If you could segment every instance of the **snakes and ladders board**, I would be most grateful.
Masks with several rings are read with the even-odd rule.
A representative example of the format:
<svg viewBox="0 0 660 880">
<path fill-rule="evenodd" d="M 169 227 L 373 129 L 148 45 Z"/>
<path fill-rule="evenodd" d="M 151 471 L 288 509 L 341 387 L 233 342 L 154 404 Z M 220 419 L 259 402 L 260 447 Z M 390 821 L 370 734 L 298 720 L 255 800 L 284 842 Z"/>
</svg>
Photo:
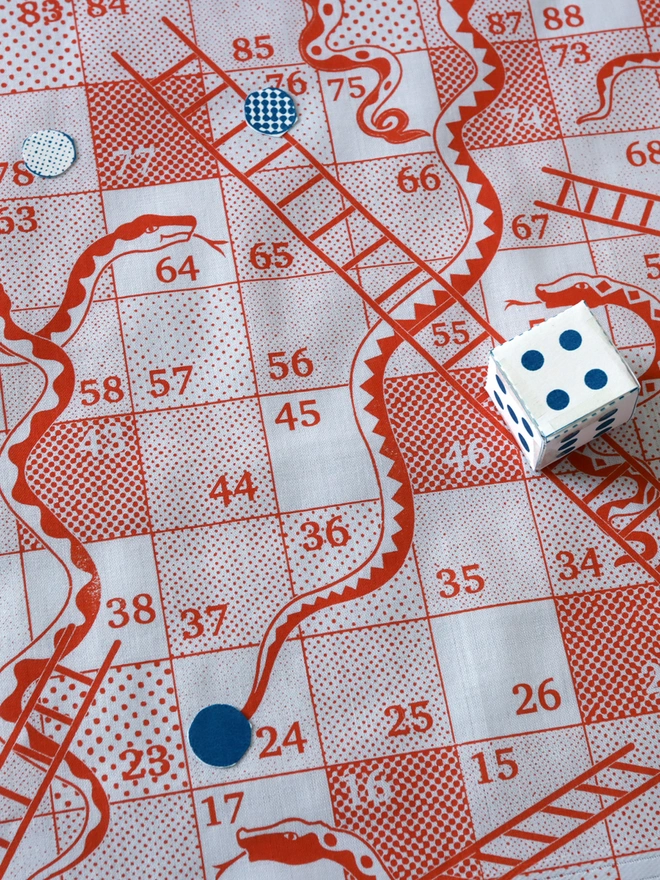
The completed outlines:
<svg viewBox="0 0 660 880">
<path fill-rule="evenodd" d="M 0 617 L 0 877 L 15 880 L 506 880 L 649 880 L 660 876 L 660 8 L 659 0 L 388 0 L 6 0 L 0 4 Z M 529 469 L 483 389 L 491 347 L 581 301 L 587 303 L 639 379 L 642 391 L 634 420 L 537 474 Z"/>
</svg>

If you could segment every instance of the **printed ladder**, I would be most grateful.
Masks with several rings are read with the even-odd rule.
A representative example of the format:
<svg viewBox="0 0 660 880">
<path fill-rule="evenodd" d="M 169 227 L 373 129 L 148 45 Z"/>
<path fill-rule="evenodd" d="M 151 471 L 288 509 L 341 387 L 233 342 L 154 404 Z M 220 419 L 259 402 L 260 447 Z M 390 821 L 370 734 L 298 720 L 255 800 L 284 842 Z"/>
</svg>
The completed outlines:
<svg viewBox="0 0 660 880">
<path fill-rule="evenodd" d="M 0 754 L 0 771 L 4 765 L 12 751 L 29 761 L 34 766 L 45 772 L 35 795 L 31 798 L 0 785 L 0 796 L 10 799 L 27 808 L 11 841 L 0 837 L 0 848 L 5 850 L 0 862 L 0 878 L 4 877 L 15 854 L 38 808 L 53 780 L 116 655 L 121 643 L 118 639 L 114 642 L 97 673 L 92 677 L 70 670 L 59 662 L 65 654 L 67 645 L 76 626 L 72 623 L 64 631 L 53 654 L 47 663 Z M 17 742 L 33 711 L 64 725 L 68 728 L 54 755 L 48 755 L 22 745 Z M 54 674 L 73 679 L 85 685 L 88 689 L 79 709 L 73 717 L 63 714 L 39 702 L 50 678 Z"/>
<path fill-rule="evenodd" d="M 622 760 L 635 749 L 635 743 L 630 743 L 594 765 L 589 769 L 452 857 L 424 876 L 422 880 L 458 880 L 457 876 L 445 873 L 464 860 L 470 858 L 510 868 L 496 880 L 510 880 L 528 870 L 543 859 L 632 801 L 643 793 L 660 784 L 660 769 L 632 763 Z M 525 860 L 483 851 L 484 847 L 503 838 L 516 839 L 539 844 L 543 847 Z M 568 828 L 564 833 L 557 835 L 542 833 L 520 827 L 530 818 L 541 813 L 579 823 Z M 597 794 L 601 798 L 613 798 L 612 802 L 596 812 L 575 809 L 557 802 L 573 791 Z M 601 772 L 608 769 L 619 771 L 631 777 L 644 777 L 644 781 L 630 789 L 599 784 L 597 780 L 591 781 Z"/>
<path fill-rule="evenodd" d="M 648 226 L 654 206 L 660 201 L 660 196 L 591 179 L 549 167 L 542 167 L 543 172 L 560 178 L 564 181 L 556 202 L 552 203 L 536 200 L 533 204 L 544 209 L 580 218 L 584 220 L 590 220 L 650 235 L 660 236 L 660 229 Z M 571 188 L 571 184 L 582 184 L 590 188 L 583 209 L 566 208 L 565 202 Z M 593 212 L 600 190 L 618 193 L 618 198 L 611 215 L 600 215 Z M 620 218 L 627 201 L 633 203 L 639 210 L 639 219 L 637 223 L 621 220 Z M 579 193 L 575 186 L 575 192 L 578 205 L 580 204 Z M 643 204 L 637 205 L 640 200 Z"/>
<path fill-rule="evenodd" d="M 257 143 L 263 146 L 264 156 L 242 169 L 226 153 L 249 127 L 244 118 L 211 141 L 192 124 L 191 118 L 215 99 L 228 94 L 236 99 L 234 109 L 242 117 L 246 92 L 167 17 L 162 21 L 190 51 L 171 67 L 150 80 L 144 77 L 116 51 L 111 55 L 164 109 L 222 165 L 258 196 L 291 231 L 358 293 L 364 301 L 432 366 L 454 390 L 460 395 L 507 440 L 511 439 L 507 427 L 486 404 L 487 396 L 484 392 L 475 397 L 460 384 L 450 370 L 466 353 L 490 337 L 500 344 L 504 339 L 440 274 L 415 254 L 352 196 L 314 156 L 288 133 L 277 139 L 280 145 L 273 148 L 271 138 L 263 137 Z M 457 303 L 484 331 L 441 364 L 414 336 L 439 315 Z M 414 264 L 413 269 L 384 291 L 370 294 L 352 273 L 358 270 L 361 262 L 385 246 L 400 254 L 400 259 Z M 257 184 L 256 175 L 289 150 L 295 150 L 313 173 L 304 183 L 276 199 Z M 209 71 L 219 77 L 220 83 L 184 109 L 178 109 L 156 88 L 191 64 L 197 64 L 197 71 Z M 300 200 L 322 186 L 340 196 L 344 208 L 323 225 L 314 229 L 304 229 L 283 208 L 300 207 Z M 332 250 L 333 241 L 325 237 L 351 217 L 358 218 L 371 231 L 371 243 L 346 262 L 340 263 Z M 634 549 L 624 536 L 579 499 L 557 476 L 546 469 L 548 475 L 565 496 L 575 503 L 656 581 L 660 579 L 660 569 L 656 569 Z M 390 313 L 403 299 L 430 282 L 439 284 L 443 290 L 434 290 L 435 305 L 411 320 L 396 320 Z M 643 468 L 634 457 L 623 453 L 632 468 Z M 255 138 L 248 145 L 255 150 Z"/>
<path fill-rule="evenodd" d="M 131 76 L 219 162 L 265 203 L 291 231 L 358 293 L 377 314 L 391 325 L 426 357 L 424 349 L 412 340 L 412 334 L 422 328 L 421 319 L 405 323 L 394 321 L 388 313 L 402 300 L 431 282 L 444 287 L 445 295 L 437 291 L 436 308 L 446 309 L 452 305 L 452 300 L 458 302 L 482 328 L 483 332 L 478 338 L 467 343 L 464 354 L 491 336 L 499 342 L 505 341 L 485 320 L 442 276 L 412 251 L 368 211 L 320 162 L 288 133 L 277 139 L 264 137 L 257 143 L 264 147 L 265 156 L 244 168 L 225 153 L 249 126 L 244 119 L 212 142 L 192 124 L 189 118 L 215 98 L 230 90 L 237 99 L 235 109 L 243 116 L 243 103 L 247 95 L 243 89 L 173 23 L 164 16 L 163 22 L 191 50 L 189 54 L 152 80 L 146 79 L 115 51 L 111 54 Z M 195 61 L 205 66 L 222 80 L 221 84 L 184 109 L 179 111 L 156 87 Z M 272 197 L 252 179 L 257 172 L 265 171 L 272 162 L 291 150 L 295 150 L 314 173 L 303 183 L 279 198 Z M 352 273 L 360 269 L 360 263 L 387 245 L 389 264 L 413 263 L 412 268 L 383 291 L 367 291 Z M 371 242 L 348 261 L 340 262 L 335 242 L 327 236 L 350 217 L 361 220 L 363 233 L 369 230 Z M 315 202 L 324 194 L 337 194 L 345 207 L 329 220 L 316 228 L 302 228 L 300 215 L 306 199 Z M 289 216 L 294 207 L 297 215 L 295 220 Z M 280 146 L 271 147 L 274 139 Z"/>
</svg>

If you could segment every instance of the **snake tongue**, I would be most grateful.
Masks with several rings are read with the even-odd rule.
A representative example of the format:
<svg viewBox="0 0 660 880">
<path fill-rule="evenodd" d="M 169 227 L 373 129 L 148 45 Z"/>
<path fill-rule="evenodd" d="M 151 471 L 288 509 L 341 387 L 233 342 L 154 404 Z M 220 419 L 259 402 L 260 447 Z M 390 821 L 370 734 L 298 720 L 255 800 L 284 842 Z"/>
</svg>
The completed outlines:
<svg viewBox="0 0 660 880">
<path fill-rule="evenodd" d="M 215 880 L 219 880 L 219 879 L 228 869 L 232 865 L 240 859 L 244 857 L 246 853 L 241 851 L 237 856 L 230 860 L 224 863 L 217 865 L 212 866 L 216 872 Z"/>
</svg>

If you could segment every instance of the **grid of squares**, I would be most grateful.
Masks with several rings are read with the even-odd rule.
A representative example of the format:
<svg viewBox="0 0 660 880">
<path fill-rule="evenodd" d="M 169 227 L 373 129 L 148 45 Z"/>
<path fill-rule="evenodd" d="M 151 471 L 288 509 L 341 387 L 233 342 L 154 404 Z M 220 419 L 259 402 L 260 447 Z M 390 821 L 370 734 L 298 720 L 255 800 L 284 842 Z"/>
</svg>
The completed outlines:
<svg viewBox="0 0 660 880">
<path fill-rule="evenodd" d="M 30 41 L 51 30 L 65 40 L 64 59 L 47 83 L 23 74 L 20 54 L 0 84 L 4 111 L 67 120 L 67 107 L 87 100 L 91 125 L 75 134 L 83 156 L 73 171 L 48 190 L 18 167 L 17 143 L 2 144 L 12 162 L 0 192 L 14 221 L 36 216 L 35 231 L 2 239 L 5 258 L 25 266 L 28 249 L 62 242 L 59 258 L 8 288 L 27 328 L 41 327 L 66 286 L 66 274 L 87 241 L 114 227 L 137 203 L 201 207 L 213 200 L 214 216 L 203 222 L 205 236 L 222 240 L 225 252 L 173 246 L 164 269 L 157 255 L 101 275 L 97 299 L 74 352 L 80 389 L 63 419 L 44 440 L 32 463 L 31 480 L 44 493 L 49 480 L 66 483 L 72 495 L 54 497 L 103 566 L 103 554 L 116 550 L 141 572 L 141 593 L 151 596 L 156 613 L 148 633 L 132 620 L 141 649 L 122 658 L 124 664 L 170 663 L 179 682 L 173 750 L 184 751 L 181 729 L 190 721 L 186 682 L 235 667 L 228 678 L 246 687 L 260 635 L 273 610 L 325 569 L 342 574 L 356 561 L 327 535 L 367 542 L 377 488 L 356 476 L 370 472 L 366 461 L 329 493 L 333 444 L 349 419 L 347 389 L 351 358 L 369 318 L 302 249 L 286 240 L 292 271 L 264 273 L 251 254 L 250 226 L 267 238 L 283 237 L 260 202 L 251 203 L 192 140 L 176 132 L 109 57 L 117 49 L 152 76 L 177 60 L 147 8 L 132 11 L 131 28 L 122 27 L 126 4 L 67 0 L 61 25 L 39 20 Z M 398 620 L 379 607 L 306 626 L 287 648 L 269 709 L 285 725 L 301 723 L 308 741 L 275 769 L 259 758 L 235 776 L 205 774 L 188 755 L 174 789 L 191 787 L 196 794 L 168 794 L 155 809 L 149 795 L 112 808 L 121 828 L 121 810 L 134 809 L 146 824 L 183 809 L 190 836 L 201 828 L 203 786 L 232 785 L 239 779 L 325 771 L 329 795 L 316 818 L 340 817 L 348 794 L 379 774 L 418 785 L 429 764 L 456 785 L 461 842 L 473 840 L 490 809 L 469 752 L 499 746 L 519 754 L 552 748 L 542 738 L 556 735 L 579 763 L 595 759 L 609 715 L 592 708 L 611 697 L 606 680 L 595 690 L 579 658 L 601 650 L 603 636 L 579 628 L 581 596 L 612 586 L 649 590 L 635 566 L 622 567 L 617 547 L 604 536 L 567 536 L 539 481 L 529 479 L 511 451 L 477 449 L 459 422 L 421 462 L 415 460 L 410 399 L 431 403 L 448 397 L 432 376 L 403 375 L 387 389 L 415 486 L 420 527 L 404 579 L 411 606 Z M 594 107 L 595 72 L 612 54 L 653 50 L 660 18 L 651 0 L 604 9 L 593 0 L 566 9 L 560 27 L 542 2 L 512 2 L 505 17 L 495 0 L 478 0 L 472 21 L 493 39 L 507 74 L 507 90 L 467 131 L 468 144 L 503 200 L 505 232 L 501 252 L 484 279 L 480 305 L 499 328 L 518 332 L 545 311 L 500 312 L 503 279 L 521 276 L 531 298 L 535 273 L 523 274 L 542 249 L 547 280 L 577 268 L 614 276 L 622 260 L 640 275 L 630 280 L 654 291 L 637 238 L 568 218 L 533 219 L 528 190 L 507 169 L 554 167 L 594 177 L 605 154 L 624 155 L 642 128 L 642 149 L 653 141 L 660 122 L 650 113 L 640 127 L 636 105 L 658 105 L 656 75 L 642 70 L 627 102 L 603 121 L 576 127 L 576 116 Z M 181 27 L 195 26 L 200 45 L 233 74 L 250 82 L 282 76 L 321 121 L 311 138 L 317 155 L 417 252 L 430 259 L 450 256 L 463 232 L 458 202 L 445 171 L 435 166 L 432 140 L 397 146 L 365 137 L 345 139 L 344 117 L 356 109 L 347 82 L 340 89 L 302 63 L 295 40 L 306 20 L 294 3 L 285 16 L 270 1 L 262 54 L 251 36 L 226 39 L 204 0 L 176 1 L 167 10 Z M 533 632 L 542 640 L 503 689 L 509 693 L 526 673 L 555 682 L 562 703 L 527 722 L 501 705 L 476 719 L 462 690 L 464 675 L 452 644 L 474 660 L 489 632 L 507 630 Z M 420 2 L 407 25 L 418 29 L 400 57 L 409 80 L 428 82 L 429 100 L 414 125 L 428 128 L 470 72 L 438 29 L 432 4 Z M 457 561 L 433 538 L 439 527 L 455 539 L 454 517 L 469 517 L 471 492 L 494 496 L 483 534 L 492 534 L 497 509 L 525 510 L 535 526 L 531 546 L 513 547 L 510 558 L 483 561 L 477 534 L 463 536 Z M 40 627 L 29 605 L 30 584 L 38 583 L 47 556 L 7 521 L 3 532 L 11 614 L 31 633 Z M 359 731 L 340 717 L 339 665 L 357 655 L 389 657 L 382 669 L 346 670 L 368 684 Z M 612 680 L 626 673 L 636 684 L 635 708 L 621 709 L 622 724 L 635 715 L 655 717 L 649 646 L 612 664 Z M 623 812 L 609 837 L 591 835 L 588 856 L 608 867 L 613 855 L 642 853 L 653 839 L 636 839 Z M 387 695 L 405 712 L 422 701 L 433 725 L 414 740 L 388 738 Z M 329 464 L 314 460 L 316 443 L 290 421 L 305 400 L 319 408 Z M 12 424 L 33 378 L 16 369 L 3 389 L 4 424 Z M 650 400 L 636 421 L 638 451 L 653 465 L 660 459 L 651 431 L 656 401 Z M 611 306 L 604 317 L 616 341 L 635 349 L 641 330 Z M 232 554 L 249 543 L 268 558 L 269 580 L 241 568 Z M 408 215 L 427 210 L 447 212 L 448 222 L 427 236 L 405 223 Z M 273 333 L 295 285 L 301 288 L 290 340 Z M 652 158 L 642 172 L 622 159 L 623 183 L 652 190 Z M 240 619 L 240 603 L 253 601 L 256 578 L 267 595 L 262 618 Z M 318 308 L 335 295 L 345 318 L 340 329 L 320 324 Z M 506 677 L 482 675 L 477 663 L 472 675 L 484 705 Z M 109 481 L 108 473 L 122 478 L 99 511 L 84 497 Z M 185 104 L 202 95 L 200 75 L 176 82 Z M 409 869 L 415 848 L 387 854 L 394 876 Z M 507 645 L 491 643 L 487 673 L 507 667 Z M 96 363 L 83 333 L 102 334 L 109 361 Z M 59 476 L 52 477 L 48 448 L 71 450 Z M 103 390 L 121 388 L 86 407 L 84 380 Z M 54 816 L 61 839 L 75 832 L 75 817 Z M 506 482 L 489 469 L 497 453 L 509 461 Z M 387 179 L 391 198 L 386 208 L 374 196 L 375 184 Z M 97 655 L 78 660 L 86 668 L 96 668 L 107 638 L 106 620 Z M 182 496 L 173 502 L 162 488 L 174 473 Z M 117 596 L 129 603 L 138 595 L 129 577 Z M 222 546 L 224 559 L 200 560 L 208 545 Z M 424 671 L 406 667 L 406 651 L 426 661 Z M 292 681 L 303 702 L 293 708 L 286 697 Z M 319 533 L 324 547 L 308 549 L 302 539 Z M 202 871 L 198 848 L 185 870 Z M 98 852 L 97 865 L 113 863 L 110 849 Z M 208 460 L 201 451 L 211 435 L 217 443 Z M 77 238 L 65 220 L 73 215 L 84 237 Z M 196 123 L 213 131 L 214 119 L 202 113 Z M 198 635 L 197 614 L 214 606 Z M 460 378 L 480 384 L 480 366 Z M 291 481 L 295 461 L 302 461 L 303 478 Z M 540 175 L 537 197 L 546 198 L 547 179 Z M 342 789 L 342 773 L 354 773 L 356 782 Z M 247 18 L 244 33 L 265 29 Z M 208 869 L 208 834 L 200 845 Z M 406 182 L 419 180 L 412 199 Z M 525 557 L 528 570 L 511 571 Z M 207 567 L 203 589 L 194 583 Z M 317 466 L 319 480 L 304 478 Z"/>
</svg>

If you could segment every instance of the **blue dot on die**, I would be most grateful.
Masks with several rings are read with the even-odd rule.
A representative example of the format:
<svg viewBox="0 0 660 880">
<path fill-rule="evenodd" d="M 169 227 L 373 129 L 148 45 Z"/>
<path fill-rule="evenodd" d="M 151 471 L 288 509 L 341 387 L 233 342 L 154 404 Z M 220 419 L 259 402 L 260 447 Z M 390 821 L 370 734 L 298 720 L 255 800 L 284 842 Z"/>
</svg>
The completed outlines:
<svg viewBox="0 0 660 880">
<path fill-rule="evenodd" d="M 602 388 L 607 384 L 608 380 L 607 374 L 602 369 L 591 369 L 585 375 L 584 380 L 587 387 L 593 390 L 597 390 Z"/>
<path fill-rule="evenodd" d="M 529 446 L 525 437 L 520 433 L 519 432 L 518 437 L 518 438 L 521 444 L 526 451 L 529 452 Z"/>
<path fill-rule="evenodd" d="M 498 385 L 500 389 L 503 394 L 506 394 L 506 388 L 502 380 L 499 376 L 496 376 L 496 380 Z"/>
<path fill-rule="evenodd" d="M 604 433 L 608 432 L 611 428 L 614 422 L 614 419 L 612 419 L 599 425 L 598 426 L 598 430 L 595 436 L 599 436 Z"/>
<path fill-rule="evenodd" d="M 553 390 L 547 395 L 546 400 L 547 405 L 552 409 L 557 411 L 565 409 L 568 405 L 570 401 L 569 395 L 564 391 L 560 389 Z"/>
<path fill-rule="evenodd" d="M 582 340 L 581 334 L 577 331 L 569 329 L 561 333 L 559 337 L 559 342 L 562 348 L 568 351 L 573 351 L 580 347 Z"/>
<path fill-rule="evenodd" d="M 496 391 L 493 392 L 497 403 L 501 409 L 504 409 L 504 405 L 500 397 Z"/>
<path fill-rule="evenodd" d="M 507 406 L 508 411 L 513 421 L 517 424 L 519 420 L 517 415 L 511 406 Z"/>
<path fill-rule="evenodd" d="M 522 355 L 521 360 L 522 366 L 529 371 L 535 371 L 540 369 L 544 363 L 544 358 L 540 351 L 534 350 L 528 350 Z"/>
<path fill-rule="evenodd" d="M 533 437 L 534 436 L 533 431 L 531 427 L 525 418 L 522 418 L 522 423 L 525 429 L 529 435 Z"/>
<path fill-rule="evenodd" d="M 189 730 L 189 740 L 191 748 L 197 757 L 205 763 L 214 766 L 228 767 L 237 763 L 244 755 L 250 746 L 252 732 L 250 722 L 242 712 L 233 706 L 225 704 L 212 704 L 199 711 L 193 720 Z"/>
</svg>

